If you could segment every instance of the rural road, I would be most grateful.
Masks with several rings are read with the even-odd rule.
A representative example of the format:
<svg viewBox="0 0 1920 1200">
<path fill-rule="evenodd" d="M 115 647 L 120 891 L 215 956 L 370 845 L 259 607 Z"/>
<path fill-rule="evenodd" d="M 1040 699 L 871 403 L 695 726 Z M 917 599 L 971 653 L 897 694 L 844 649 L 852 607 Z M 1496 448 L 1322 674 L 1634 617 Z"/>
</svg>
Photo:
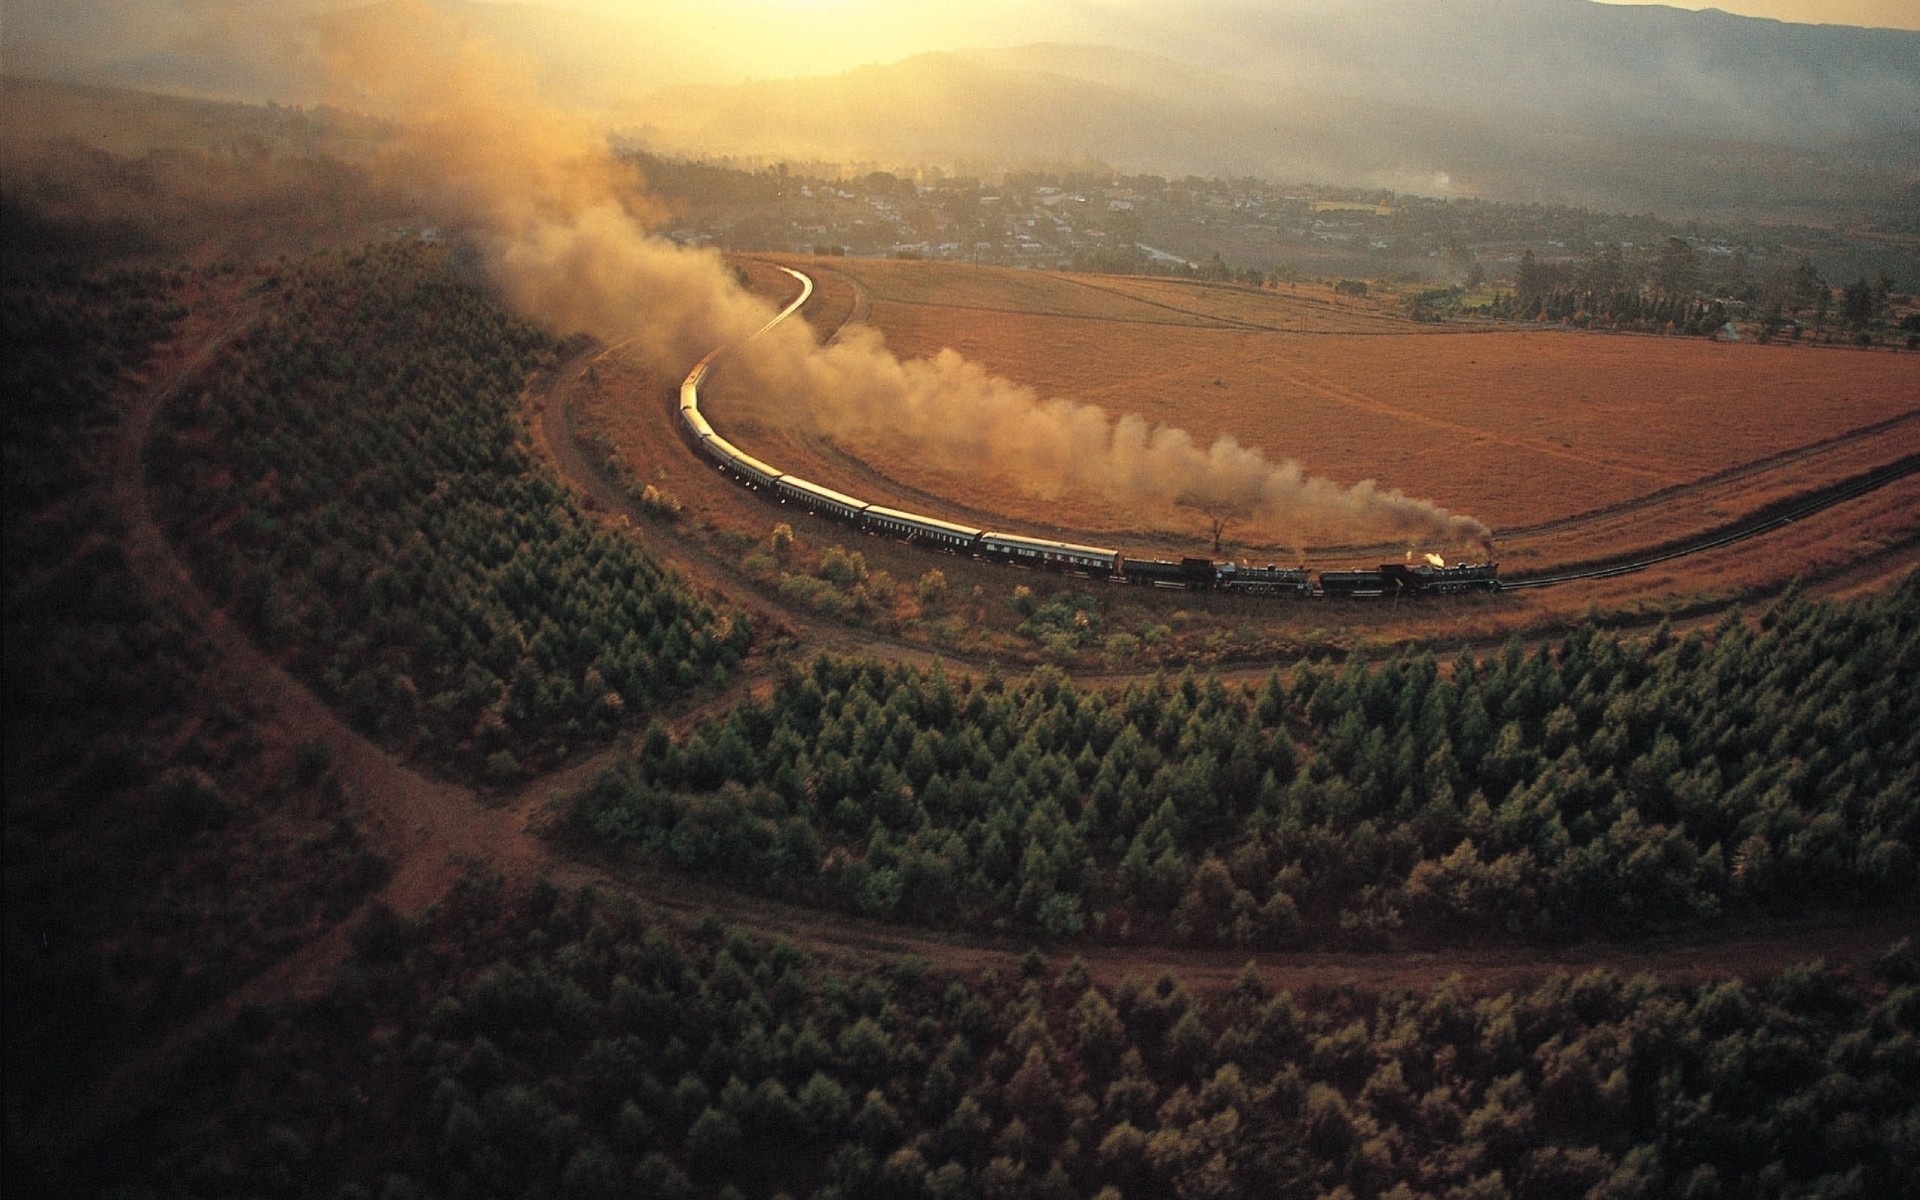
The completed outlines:
<svg viewBox="0 0 1920 1200">
<path fill-rule="evenodd" d="M 539 835 L 549 795 L 582 784 L 618 747 L 528 782 L 507 796 L 492 795 L 427 774 L 347 726 L 311 689 L 267 654 L 202 591 L 151 513 L 142 455 L 156 413 L 196 379 L 252 317 L 242 310 L 130 403 L 117 432 L 112 469 L 112 502 L 125 524 L 131 566 L 158 600 L 191 615 L 204 630 L 233 677 L 248 680 L 270 722 L 327 744 L 359 818 L 395 871 L 374 899 L 404 913 L 419 913 L 438 899 L 461 872 L 475 865 L 523 882 L 545 876 L 566 887 L 587 883 L 623 891 L 690 921 L 707 912 L 747 929 L 786 936 L 815 951 L 866 963 L 914 953 L 956 969 L 1013 966 L 1029 941 L 900 926 L 767 900 L 623 857 L 590 862 L 563 856 Z M 1254 958 L 1274 986 L 1299 987 L 1350 981 L 1369 987 L 1418 986 L 1457 972 L 1479 988 L 1498 989 L 1555 971 L 1605 967 L 1683 977 L 1766 970 L 1787 961 L 1820 956 L 1848 966 L 1866 960 L 1910 927 L 1910 921 L 1886 919 L 1863 923 L 1827 920 L 1714 931 L 1629 945 L 1599 943 L 1552 950 L 1512 946 L 1470 947 L 1434 952 L 1286 953 L 1112 945 L 1066 946 L 1060 952 L 1081 954 L 1096 977 L 1108 981 L 1169 971 L 1200 986 L 1227 982 Z M 345 956 L 354 915 L 229 995 L 209 1016 L 325 986 L 331 967 Z M 538 427 L 562 473 L 603 508 L 620 512 L 625 502 L 586 460 L 567 429 L 561 396 L 568 375 L 584 369 L 584 355 L 554 375 Z M 930 662 L 930 653 L 849 629 L 778 613 L 786 628 L 810 644 Z M 687 570 L 687 548 L 657 535 L 645 539 Z M 709 567 L 695 563 L 692 576 L 705 583 Z"/>
</svg>

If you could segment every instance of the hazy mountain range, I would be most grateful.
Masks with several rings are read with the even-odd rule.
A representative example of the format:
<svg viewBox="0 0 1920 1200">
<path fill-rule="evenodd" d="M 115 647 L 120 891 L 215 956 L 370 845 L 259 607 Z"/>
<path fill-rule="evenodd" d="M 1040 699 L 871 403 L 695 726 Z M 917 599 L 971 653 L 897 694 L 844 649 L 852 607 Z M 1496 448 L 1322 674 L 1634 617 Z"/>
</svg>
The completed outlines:
<svg viewBox="0 0 1920 1200">
<path fill-rule="evenodd" d="M 1335 9 L 1251 8 L 1218 0 L 1198 0 L 1152 39 L 1157 48 L 1050 44 L 926 55 L 820 78 L 664 88 L 648 99 L 641 134 L 662 149 L 987 164 L 1090 157 L 1157 174 L 1238 174 L 1386 186 L 1428 194 L 1568 201 L 1597 207 L 1807 217 L 1920 210 L 1920 33 L 1793 25 L 1706 12 L 1601 6 L 1577 0 L 1448 0 L 1412 5 L 1372 0 Z"/>
<path fill-rule="evenodd" d="M 1787 24 L 1708 11 L 1601 5 L 1582 0 L 1311 0 L 1285 5 L 1234 0 L 1178 0 L 1104 10 L 1100 25 L 1062 20 L 1037 27 L 1100 40 L 921 53 L 895 62 L 810 76 L 804 39 L 796 35 L 790 78 L 723 83 L 718 30 L 696 37 L 681 20 L 606 17 L 528 5 L 451 3 L 465 24 L 530 58 L 547 86 L 661 151 L 970 169 L 1095 159 L 1123 169 L 1173 175 L 1237 174 L 1662 212 L 1908 222 L 1920 216 L 1920 33 Z M 299 99 L 313 73 L 272 59 L 300 39 L 260 33 L 245 38 L 205 38 L 157 53 L 26 55 L 68 77 L 249 98 Z M 392 6 L 378 4 L 285 21 L 379 22 Z"/>
</svg>

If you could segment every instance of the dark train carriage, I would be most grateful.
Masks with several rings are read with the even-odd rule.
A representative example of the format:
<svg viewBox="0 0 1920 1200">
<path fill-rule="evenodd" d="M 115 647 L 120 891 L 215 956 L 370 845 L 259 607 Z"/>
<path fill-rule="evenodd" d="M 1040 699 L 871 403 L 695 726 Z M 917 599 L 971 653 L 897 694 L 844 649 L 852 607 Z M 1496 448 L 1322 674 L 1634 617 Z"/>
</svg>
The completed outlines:
<svg viewBox="0 0 1920 1200">
<path fill-rule="evenodd" d="M 1217 572 L 1220 587 L 1226 590 L 1252 594 L 1303 597 L 1311 595 L 1313 589 L 1310 572 L 1305 568 L 1281 568 L 1271 565 L 1261 567 L 1225 562 L 1218 565 Z"/>
<path fill-rule="evenodd" d="M 1122 559 L 1121 572 L 1127 581 L 1159 587 L 1199 589 L 1213 588 L 1216 581 L 1215 563 L 1203 558 L 1186 557 L 1178 561 L 1155 559 Z"/>
<path fill-rule="evenodd" d="M 1379 570 L 1399 590 L 1416 594 L 1452 594 L 1475 591 L 1490 592 L 1499 591 L 1500 585 L 1497 576 L 1498 563 L 1482 563 L 1450 566 L 1382 564 Z"/>
<path fill-rule="evenodd" d="M 1326 596 L 1336 598 L 1383 595 L 1393 586 L 1386 575 L 1378 570 L 1357 570 L 1353 571 L 1322 571 L 1320 575 L 1320 586 Z"/>
</svg>

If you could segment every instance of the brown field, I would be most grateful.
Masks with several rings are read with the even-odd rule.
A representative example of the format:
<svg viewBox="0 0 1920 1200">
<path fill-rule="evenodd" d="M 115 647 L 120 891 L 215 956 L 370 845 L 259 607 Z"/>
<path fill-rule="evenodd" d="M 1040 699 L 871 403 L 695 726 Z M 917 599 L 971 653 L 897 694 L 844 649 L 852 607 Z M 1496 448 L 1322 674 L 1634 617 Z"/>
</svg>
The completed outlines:
<svg viewBox="0 0 1920 1200">
<path fill-rule="evenodd" d="M 1920 450 L 1920 355 L 1485 327 L 1429 327 L 1398 319 L 1384 302 L 1334 298 L 1326 288 L 1264 294 L 1145 279 L 1082 278 L 936 264 L 831 259 L 796 261 L 818 284 L 805 316 L 823 332 L 862 318 L 881 328 L 898 352 L 926 355 L 948 345 L 1035 390 L 1183 426 L 1204 439 L 1226 432 L 1344 483 L 1370 477 L 1490 522 L 1508 575 L 1627 554 L 1722 527 L 1756 510 Z M 1166 627 L 1196 661 L 1259 661 L 1293 650 L 1423 640 L 1441 647 L 1563 627 L 1596 610 L 1630 620 L 1710 612 L 1812 575 L 1868 587 L 1920 564 L 1920 480 L 1908 479 L 1752 542 L 1615 579 L 1421 605 L 1295 604 L 1126 589 L 1106 599 L 1110 629 Z M 860 496 L 991 527 L 1016 528 L 1156 554 L 1207 553 L 1204 516 L 1115 512 L 1097 496 L 1039 502 L 1003 481 L 941 471 L 935 463 L 881 457 L 799 431 L 730 386 L 723 368 L 703 395 L 711 420 L 743 447 L 782 468 Z M 783 519 L 814 549 L 845 542 L 903 582 L 936 565 L 975 596 L 968 620 L 1006 623 L 991 610 L 1024 575 L 902 547 L 777 507 L 723 480 L 688 449 L 672 418 L 676 380 L 645 375 L 617 358 L 604 360 L 578 411 L 646 481 L 670 489 L 722 544 L 746 547 Z M 1376 562 L 1400 549 L 1311 542 L 1306 557 L 1313 566 Z M 1229 528 L 1227 552 L 1256 561 L 1293 559 L 1292 548 Z M 768 262 L 746 263 L 755 287 L 782 301 L 795 290 Z M 979 653 L 989 645 L 964 635 L 935 645 Z M 1304 315 L 1316 328 L 1348 321 L 1345 332 L 1292 332 Z"/>
<path fill-rule="evenodd" d="M 961 267 L 948 263 L 856 259 L 835 261 L 834 265 L 865 288 L 876 305 L 924 306 L 950 310 L 979 310 L 1100 322 L 1109 321 L 1194 327 L 1211 323 L 1207 315 L 1187 307 L 1163 305 L 1152 298 L 1138 299 L 1111 285 L 1105 277 L 1086 277 L 1054 273 Z"/>
<path fill-rule="evenodd" d="M 846 277 L 864 286 L 869 318 L 905 356 L 952 348 L 1034 391 L 1185 428 L 1204 441 L 1225 434 L 1344 484 L 1370 478 L 1507 530 L 1506 549 L 1541 563 L 1575 561 L 1712 528 L 1759 506 L 1920 449 L 1920 358 L 1909 354 L 1508 328 L 1445 333 L 1395 317 L 1380 304 L 1333 297 L 1323 288 L 1266 294 L 1159 280 L 1069 276 L 939 264 L 834 260 L 808 317 L 832 326 L 854 308 Z M 1099 497 L 1036 502 L 996 480 L 957 478 L 930 461 L 862 461 L 861 448 L 810 444 L 757 418 L 748 398 L 729 393 L 717 378 L 712 413 L 771 461 L 862 495 L 880 491 L 902 501 L 942 500 L 960 513 L 1115 540 L 1204 527 L 1204 519 L 1111 511 Z M 1242 531 L 1247 553 L 1291 551 L 1289 538 Z M 1302 319 L 1331 327 L 1339 317 L 1351 331 L 1294 333 Z M 1401 338 L 1356 331 L 1362 326 L 1403 331 Z"/>
<path fill-rule="evenodd" d="M 1409 322 L 1377 296 L 1370 298 L 1343 297 L 1317 285 L 1288 285 L 1277 292 L 1258 291 L 1240 286 L 1156 278 L 1115 276 L 1098 278 L 1074 277 L 1086 286 L 1106 290 L 1174 310 L 1203 314 L 1211 320 L 1275 332 L 1326 333 L 1378 333 L 1402 336 L 1411 333 L 1438 332 L 1437 327 Z"/>
</svg>

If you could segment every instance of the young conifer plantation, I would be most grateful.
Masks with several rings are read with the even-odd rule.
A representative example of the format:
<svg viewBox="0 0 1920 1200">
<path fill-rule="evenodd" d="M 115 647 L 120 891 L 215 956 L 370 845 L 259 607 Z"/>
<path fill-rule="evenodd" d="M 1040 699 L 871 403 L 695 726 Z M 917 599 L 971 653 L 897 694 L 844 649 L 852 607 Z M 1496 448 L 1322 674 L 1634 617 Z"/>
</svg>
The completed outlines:
<svg viewBox="0 0 1920 1200">
<path fill-rule="evenodd" d="M 22 1137 L 43 1120 L 69 1121 L 123 1069 L 251 979 L 346 920 L 389 876 L 325 744 L 264 726 L 258 699 L 216 651 L 203 626 L 141 577 L 130 529 L 112 500 L 115 435 L 130 396 L 141 390 L 157 349 L 178 331 L 204 281 L 195 271 L 135 269 L 92 263 L 72 234 L 10 207 L 0 220 L 0 322 L 4 322 L 5 468 L 5 931 L 7 1191 L 35 1195 L 34 1149 Z"/>
<path fill-rule="evenodd" d="M 1629 640 L 1585 624 L 1555 646 L 1438 666 L 1430 653 L 1273 673 L 1258 690 L 1229 690 L 1216 678 L 1158 676 L 1112 693 L 1078 689 L 1049 667 L 1014 686 L 823 657 L 787 672 L 774 692 L 675 742 L 660 728 L 573 800 L 579 838 L 634 842 L 685 869 L 719 872 L 771 893 L 907 920 L 1077 936 L 1264 948 L 1630 935 L 1744 915 L 1897 904 L 1911 899 L 1920 827 L 1920 699 L 1908 684 L 1920 662 L 1920 578 L 1879 599 L 1840 608 L 1794 595 L 1770 606 L 1755 627 L 1732 613 L 1712 632 Z"/>
<path fill-rule="evenodd" d="M 181 402 L 148 448 L 148 465 L 174 534 L 213 593 L 311 676 L 352 722 L 395 747 L 504 783 L 624 724 L 626 707 L 725 683 L 747 646 L 746 624 L 694 597 L 657 563 L 589 521 L 568 489 L 534 459 L 516 407 L 533 370 L 552 361 L 553 341 L 454 275 L 445 247 L 401 239 L 266 271 L 255 292 L 262 314 Z"/>
<path fill-rule="evenodd" d="M 377 907 L 354 933 L 355 952 L 325 995 L 303 1004 L 251 1009 L 195 1045 L 169 1096 L 98 1148 L 97 1176 L 139 1180 L 115 1195 L 838 1198 L 1393 1197 L 1900 1196 L 1915 1179 L 1920 965 L 1902 943 L 1865 980 L 1798 965 L 1767 981 L 1677 985 L 1599 970 L 1486 996 L 1453 979 L 1424 991 L 1272 990 L 1252 964 L 1225 990 L 1197 996 L 1170 974 L 1095 985 L 1080 962 L 1031 956 L 1006 972 L 945 972 L 921 957 L 841 964 L 719 923 L 671 929 L 619 897 L 538 886 L 522 894 L 470 876 L 417 922 Z"/>
<path fill-rule="evenodd" d="M 9 204 L 0 277 L 6 344 L 6 1192 L 20 1196 L 377 1198 L 637 1196 L 719 1200 L 1723 1198 L 1903 1196 L 1920 1176 L 1920 962 L 1904 940 L 1858 970 L 1785 961 L 1761 975 L 1644 973 L 1627 966 L 1651 937 L 1765 937 L 1788 917 L 1890 925 L 1920 897 L 1920 579 L 1847 603 L 1788 592 L 1695 633 L 1582 628 L 1529 649 L 1300 664 L 1250 686 L 1188 672 L 1093 688 L 1048 667 L 1009 681 L 985 663 L 925 667 L 824 654 L 748 672 L 748 623 L 586 510 L 528 436 L 523 399 L 562 346 L 517 317 L 443 245 L 407 236 L 255 263 L 140 270 L 71 252 L 66 233 Z M 368 738 L 372 757 L 437 779 L 475 821 L 517 788 L 539 793 L 550 838 L 517 860 L 427 864 L 419 890 L 383 890 L 421 851 L 375 768 L 343 769 L 333 748 Z M 1506 947 L 1522 958 L 1574 941 L 1621 965 L 1503 985 L 1429 968 L 1448 949 Z M 1279 986 L 1289 954 L 1334 949 L 1420 967 L 1369 985 Z M 342 735 L 291 723 L 230 650 L 239 638 L 347 725 Z M 709 916 L 653 902 L 679 888 L 718 898 Z M 605 769 L 560 775 L 587 752 Z"/>
</svg>

